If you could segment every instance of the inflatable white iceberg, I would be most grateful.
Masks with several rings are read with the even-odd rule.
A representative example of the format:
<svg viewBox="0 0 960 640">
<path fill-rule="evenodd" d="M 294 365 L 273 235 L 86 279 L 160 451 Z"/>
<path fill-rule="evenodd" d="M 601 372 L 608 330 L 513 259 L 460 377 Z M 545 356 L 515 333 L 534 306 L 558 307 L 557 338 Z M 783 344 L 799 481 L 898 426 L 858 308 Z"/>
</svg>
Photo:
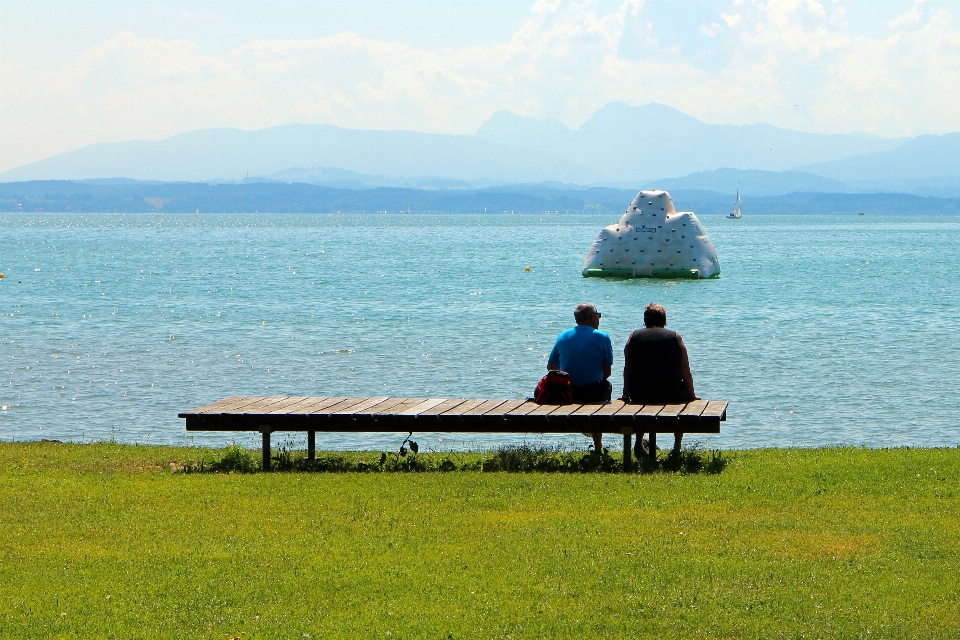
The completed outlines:
<svg viewBox="0 0 960 640">
<path fill-rule="evenodd" d="M 582 269 L 583 277 L 711 278 L 719 275 L 720 267 L 714 247 L 696 216 L 691 212 L 676 212 L 669 193 L 662 191 L 641 191 L 617 224 L 604 227 L 589 250 Z"/>
</svg>

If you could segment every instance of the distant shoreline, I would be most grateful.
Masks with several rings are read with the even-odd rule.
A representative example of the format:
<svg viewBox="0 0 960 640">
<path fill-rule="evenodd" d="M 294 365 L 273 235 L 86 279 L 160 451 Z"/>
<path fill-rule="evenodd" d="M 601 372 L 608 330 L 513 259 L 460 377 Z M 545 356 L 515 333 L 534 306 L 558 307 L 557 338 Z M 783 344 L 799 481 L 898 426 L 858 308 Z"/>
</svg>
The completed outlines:
<svg viewBox="0 0 960 640">
<path fill-rule="evenodd" d="M 351 214 L 385 213 L 440 214 L 508 214 L 512 213 L 601 214 L 608 217 L 621 214 L 640 190 L 598 187 L 579 189 L 539 184 L 516 185 L 478 189 L 423 189 L 390 187 L 355 189 L 299 183 L 260 183 L 232 184 L 135 182 L 116 184 L 95 184 L 79 181 L 32 181 L 0 183 L 0 213 L 328 213 Z M 743 195 L 745 215 L 760 214 L 802 215 L 807 214 L 858 214 L 862 209 L 866 215 L 889 214 L 929 214 L 956 215 L 960 210 L 960 198 L 929 197 L 905 193 L 798 193 L 769 196 Z M 715 191 L 677 189 L 670 192 L 678 209 L 703 215 L 728 214 L 735 197 Z"/>
</svg>

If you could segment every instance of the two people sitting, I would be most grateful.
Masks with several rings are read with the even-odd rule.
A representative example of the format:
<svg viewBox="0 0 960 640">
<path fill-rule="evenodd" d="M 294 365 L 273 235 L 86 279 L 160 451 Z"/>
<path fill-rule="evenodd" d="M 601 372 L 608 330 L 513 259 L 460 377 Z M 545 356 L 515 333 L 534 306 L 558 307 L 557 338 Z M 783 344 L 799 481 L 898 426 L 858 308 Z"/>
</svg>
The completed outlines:
<svg viewBox="0 0 960 640">
<path fill-rule="evenodd" d="M 665 328 L 667 323 L 666 312 L 661 305 L 652 302 L 644 309 L 644 328 L 632 331 L 624 347 L 623 391 L 619 399 L 627 403 L 642 404 L 678 404 L 700 399 L 696 395 L 686 347 L 679 334 Z M 574 312 L 576 326 L 560 334 L 548 358 L 547 370 L 565 370 L 570 377 L 573 402 L 579 404 L 601 404 L 611 401 L 612 385 L 609 380 L 612 370 L 612 346 L 609 335 L 599 330 L 601 314 L 593 304 L 584 303 L 577 306 Z M 674 435 L 674 445 L 671 455 L 679 455 L 683 434 L 677 431 Z M 592 434 L 596 452 L 602 451 L 602 431 Z M 638 433 L 636 444 L 637 456 L 642 454 L 642 434 Z"/>
</svg>

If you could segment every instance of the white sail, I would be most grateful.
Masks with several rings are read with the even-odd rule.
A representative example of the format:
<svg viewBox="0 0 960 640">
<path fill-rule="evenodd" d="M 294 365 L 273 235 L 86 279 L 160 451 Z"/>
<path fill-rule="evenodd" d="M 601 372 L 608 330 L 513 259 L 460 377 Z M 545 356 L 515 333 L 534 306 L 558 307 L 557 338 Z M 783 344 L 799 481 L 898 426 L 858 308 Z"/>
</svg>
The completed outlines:
<svg viewBox="0 0 960 640">
<path fill-rule="evenodd" d="M 741 198 L 738 189 L 737 192 L 737 197 L 733 208 L 730 214 L 725 217 L 732 219 L 737 219 L 742 218 L 741 203 Z"/>
</svg>

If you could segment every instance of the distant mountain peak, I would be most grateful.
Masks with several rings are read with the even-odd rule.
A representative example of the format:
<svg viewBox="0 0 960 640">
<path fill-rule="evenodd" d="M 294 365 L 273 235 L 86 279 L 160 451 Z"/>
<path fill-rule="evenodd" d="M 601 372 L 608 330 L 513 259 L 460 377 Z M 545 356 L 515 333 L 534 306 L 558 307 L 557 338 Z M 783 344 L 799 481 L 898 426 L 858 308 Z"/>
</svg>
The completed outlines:
<svg viewBox="0 0 960 640">
<path fill-rule="evenodd" d="M 767 190 L 862 188 L 867 181 L 885 186 L 909 178 L 900 188 L 954 189 L 960 163 L 960 134 L 921 137 L 911 140 L 890 140 L 856 134 L 823 135 L 783 129 L 770 125 L 709 125 L 669 105 L 653 102 L 639 106 L 612 101 L 600 108 L 575 131 L 555 119 L 537 119 L 506 111 L 495 111 L 474 136 L 345 128 L 324 124 L 289 124 L 252 131 L 226 128 L 191 131 L 156 141 L 134 141 L 96 144 L 10 170 L 0 176 L 0 181 L 23 180 L 130 178 L 141 180 L 234 181 L 250 177 L 260 180 L 299 181 L 346 186 L 387 185 L 429 188 L 456 188 L 504 183 L 552 181 L 584 185 L 612 184 L 641 186 L 701 172 L 715 172 L 685 179 L 684 184 L 710 184 L 715 191 L 726 192 L 747 178 Z M 730 171 L 780 171 L 795 169 L 825 177 L 827 182 L 805 175 L 736 175 Z"/>
<path fill-rule="evenodd" d="M 479 127 L 476 137 L 494 142 L 529 149 L 554 149 L 567 143 L 573 133 L 571 129 L 557 120 L 552 118 L 541 120 L 534 118 L 519 115 L 509 111 L 502 110 L 496 112 Z"/>
</svg>

